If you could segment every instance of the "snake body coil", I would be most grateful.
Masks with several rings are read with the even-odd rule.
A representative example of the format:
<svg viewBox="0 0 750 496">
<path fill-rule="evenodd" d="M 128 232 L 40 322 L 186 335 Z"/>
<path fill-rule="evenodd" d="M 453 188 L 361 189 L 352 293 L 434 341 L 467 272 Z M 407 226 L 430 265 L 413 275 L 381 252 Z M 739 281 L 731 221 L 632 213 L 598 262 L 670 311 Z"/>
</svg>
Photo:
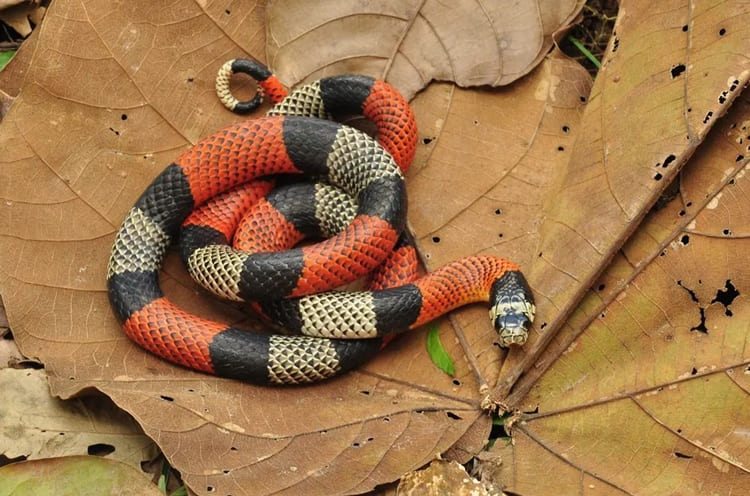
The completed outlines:
<svg viewBox="0 0 750 496">
<path fill-rule="evenodd" d="M 396 246 L 405 224 L 406 200 L 402 172 L 412 160 L 416 143 L 416 128 L 411 110 L 397 91 L 384 82 L 361 76 L 340 76 L 323 79 L 295 90 L 263 117 L 228 126 L 184 152 L 153 181 L 127 215 L 116 237 L 108 269 L 108 286 L 111 304 L 127 335 L 144 348 L 167 360 L 196 370 L 263 384 L 297 384 L 322 380 L 358 366 L 379 350 L 380 339 L 337 340 L 314 337 L 371 338 L 414 327 L 467 302 L 493 299 L 490 315 L 505 344 L 525 341 L 526 329 L 534 313 L 530 293 L 516 265 L 495 257 L 472 257 L 450 264 L 421 280 L 395 288 L 349 294 L 331 293 L 288 299 L 326 290 L 348 283 L 380 266 Z M 328 230 L 340 232 L 320 243 L 302 248 L 285 249 L 298 240 L 288 236 L 276 246 L 285 252 L 241 252 L 230 247 L 228 227 L 234 227 L 239 214 L 231 213 L 232 223 L 186 222 L 181 250 L 192 276 L 211 291 L 230 300 L 258 300 L 263 313 L 307 337 L 252 333 L 186 313 L 166 298 L 159 287 L 158 274 L 167 249 L 191 211 L 236 186 L 273 174 L 302 174 L 322 178 L 355 198 L 354 216 Z M 376 123 L 380 144 L 360 131 L 323 119 L 338 114 L 362 114 Z M 273 100 L 283 96 L 283 89 L 271 74 L 258 70 L 254 76 Z M 256 201 L 271 188 L 269 183 L 261 183 L 256 192 L 246 193 L 244 208 Z M 237 61 L 229 64 L 230 71 L 242 69 L 244 62 Z"/>
</svg>

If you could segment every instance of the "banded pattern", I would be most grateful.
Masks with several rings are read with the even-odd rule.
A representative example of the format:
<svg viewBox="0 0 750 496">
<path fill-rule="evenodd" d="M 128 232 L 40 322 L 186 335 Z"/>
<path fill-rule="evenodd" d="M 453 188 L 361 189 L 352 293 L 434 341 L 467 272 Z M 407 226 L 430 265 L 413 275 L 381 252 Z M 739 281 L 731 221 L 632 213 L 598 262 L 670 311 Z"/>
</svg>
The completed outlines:
<svg viewBox="0 0 750 496">
<path fill-rule="evenodd" d="M 380 348 L 380 340 L 338 343 L 291 336 L 272 336 L 249 333 L 187 313 L 166 299 L 159 288 L 158 274 L 165 252 L 190 210 L 240 184 L 271 174 L 286 173 L 327 177 L 334 184 L 336 176 L 359 199 L 355 221 L 338 236 L 316 246 L 274 254 L 255 254 L 241 260 L 242 272 L 251 276 L 246 280 L 224 285 L 220 291 L 228 295 L 280 297 L 320 289 L 323 279 L 318 267 L 324 258 L 333 265 L 334 285 L 357 277 L 337 269 L 342 257 L 351 257 L 352 247 L 364 255 L 353 266 L 376 267 L 394 247 L 405 221 L 406 201 L 402 175 L 393 157 L 364 134 L 330 121 L 294 116 L 267 116 L 232 125 L 197 143 L 162 172 L 143 193 L 117 233 L 109 265 L 108 282 L 110 302 L 127 335 L 144 348 L 172 362 L 202 371 L 264 384 L 313 382 L 350 369 L 368 359 Z M 360 114 L 373 86 L 374 80 L 357 76 L 328 78 L 320 83 L 333 97 L 332 109 Z M 218 240 L 219 225 L 194 233 L 194 239 L 181 248 L 183 258 L 191 258 L 208 238 Z M 368 92 L 344 97 L 352 80 Z M 411 112 L 403 98 L 391 102 L 413 120 Z M 232 260 L 225 271 L 231 280 L 239 265 Z M 416 134 L 401 141 L 416 145 Z M 356 167 L 373 169 L 362 175 Z M 233 259 L 224 252 L 222 259 Z M 309 259 L 315 266 L 305 266 Z"/>
<path fill-rule="evenodd" d="M 452 309 L 469 303 L 489 300 L 503 305 L 493 305 L 489 316 L 494 323 L 498 318 L 498 329 L 502 329 L 501 342 L 515 343 L 521 336 L 517 331 L 521 323 L 509 321 L 516 315 L 534 315 L 533 305 L 524 296 L 530 293 L 523 280 L 510 276 L 519 273 L 516 264 L 496 257 L 474 256 L 451 263 L 416 281 L 416 252 L 409 239 L 403 236 L 391 256 L 378 268 L 370 291 L 345 293 L 339 292 L 320 293 L 299 298 L 262 301 L 254 304 L 253 308 L 292 332 L 315 337 L 343 339 L 369 339 L 415 328 Z M 235 246 L 252 251 L 274 251 L 286 249 L 306 237 L 322 235 L 324 221 L 318 213 L 329 207 L 331 200 L 338 198 L 346 202 L 341 209 L 344 223 L 351 222 L 355 216 L 356 204 L 338 188 L 323 184 L 296 183 L 277 188 L 248 211 L 240 222 L 233 241 Z M 203 218 L 202 209 L 213 209 L 210 201 L 186 221 L 182 236 L 188 235 L 194 229 L 205 230 L 207 226 L 195 225 L 193 217 Z M 238 202 L 233 206 L 227 205 L 223 217 L 235 219 L 239 216 L 229 209 L 242 207 Z M 222 243 L 228 243 L 228 238 L 222 237 Z"/>
<path fill-rule="evenodd" d="M 109 298 L 126 334 L 144 348 L 172 362 L 201 371 L 263 384 L 302 384 L 325 379 L 360 365 L 378 351 L 386 333 L 412 328 L 467 302 L 491 299 L 490 314 L 506 345 L 525 341 L 534 308 L 528 287 L 514 264 L 494 257 L 471 257 L 449 265 L 413 283 L 417 258 L 391 256 L 381 267 L 381 276 L 373 278 L 373 291 L 348 294 L 327 293 L 297 298 L 348 282 L 380 265 L 389 253 L 407 253 L 409 238 L 401 236 L 405 223 L 406 203 L 402 174 L 413 158 L 416 142 L 416 127 L 411 110 L 401 96 L 386 83 L 361 76 L 332 77 L 298 89 L 281 101 L 286 92 L 265 67 L 255 62 L 236 60 L 223 67 L 216 87 L 227 86 L 232 72 L 246 72 L 258 80 L 261 89 L 277 104 L 268 116 L 232 125 L 199 142 L 156 178 L 133 207 L 116 236 L 108 272 Z M 167 247 L 192 209 L 196 208 L 183 228 L 181 253 L 193 276 L 222 297 L 237 300 L 264 298 L 257 306 L 268 316 L 305 336 L 256 335 L 189 314 L 163 297 L 157 275 Z M 352 217 L 349 222 L 336 221 L 322 199 L 304 214 L 314 227 L 304 227 L 288 205 L 270 195 L 262 201 L 272 183 L 255 179 L 276 173 L 299 174 L 325 178 L 353 197 L 339 211 Z M 227 244 L 243 210 L 253 203 L 258 211 L 272 214 L 271 219 L 248 224 L 274 233 L 270 243 L 284 252 L 238 253 Z M 360 113 L 377 124 L 380 146 L 365 134 L 337 123 L 308 117 Z M 315 245 L 287 250 L 309 232 L 338 231 L 337 235 Z M 400 276 L 406 284 L 389 288 L 388 271 L 403 271 Z M 318 199 L 321 186 L 308 187 L 306 198 Z M 323 339 L 316 336 L 363 338 L 350 341 Z M 260 102 L 253 101 L 234 108 L 245 111 Z"/>
</svg>

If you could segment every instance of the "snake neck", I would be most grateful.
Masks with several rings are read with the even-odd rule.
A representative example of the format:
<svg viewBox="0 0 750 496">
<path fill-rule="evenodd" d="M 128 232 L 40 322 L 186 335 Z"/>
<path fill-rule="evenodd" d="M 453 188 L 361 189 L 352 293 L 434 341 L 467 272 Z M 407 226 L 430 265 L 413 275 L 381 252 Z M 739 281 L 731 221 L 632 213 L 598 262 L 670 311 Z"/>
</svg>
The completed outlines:
<svg viewBox="0 0 750 496">
<path fill-rule="evenodd" d="M 494 283 L 510 271 L 519 271 L 519 265 L 502 258 L 490 256 L 471 256 L 448 264 L 413 283 L 420 291 L 422 298 L 422 307 L 417 320 L 409 327 L 414 328 L 424 324 L 454 309 L 469 303 L 490 301 L 490 294 Z"/>
</svg>

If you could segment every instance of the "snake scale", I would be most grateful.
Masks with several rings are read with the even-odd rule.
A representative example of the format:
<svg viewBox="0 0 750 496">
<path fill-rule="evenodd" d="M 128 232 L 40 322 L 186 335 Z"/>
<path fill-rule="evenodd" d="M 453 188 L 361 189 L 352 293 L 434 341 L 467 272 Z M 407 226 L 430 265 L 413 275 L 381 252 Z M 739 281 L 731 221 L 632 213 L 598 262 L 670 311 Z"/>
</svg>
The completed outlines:
<svg viewBox="0 0 750 496">
<path fill-rule="evenodd" d="M 403 174 L 416 152 L 417 132 L 414 116 L 406 100 L 388 83 L 360 75 L 332 76 L 300 87 L 288 93 L 266 67 L 252 61 L 236 60 L 222 66 L 216 88 L 225 105 L 239 112 L 256 108 L 263 93 L 275 104 L 266 115 L 230 125 L 190 147 L 156 177 L 130 210 L 117 233 L 109 262 L 107 281 L 111 305 L 126 335 L 140 346 L 166 360 L 194 370 L 265 385 L 302 384 L 326 379 L 360 366 L 380 350 L 385 336 L 417 327 L 463 304 L 489 300 L 491 320 L 504 346 L 524 343 L 534 314 L 533 297 L 517 264 L 494 256 L 472 256 L 451 263 L 415 281 L 416 261 L 405 227 L 407 204 Z M 247 301 L 264 316 L 284 325 L 292 335 L 254 333 L 200 317 L 178 307 L 160 291 L 159 272 L 169 246 L 179 237 L 182 256 L 193 279 L 217 296 L 236 301 Z M 252 102 L 237 102 L 228 91 L 230 75 L 236 72 L 248 73 L 259 82 L 259 93 Z M 376 124 L 378 141 L 363 132 L 331 120 L 332 115 L 362 115 Z M 269 175 L 303 175 L 323 181 L 317 184 L 292 184 L 273 191 Z M 329 291 L 375 271 L 369 290 L 348 293 Z M 318 243 L 300 247 L 293 246 L 307 236 L 331 236 Z M 239 233 L 231 246 L 232 232 L 239 227 Z"/>
</svg>

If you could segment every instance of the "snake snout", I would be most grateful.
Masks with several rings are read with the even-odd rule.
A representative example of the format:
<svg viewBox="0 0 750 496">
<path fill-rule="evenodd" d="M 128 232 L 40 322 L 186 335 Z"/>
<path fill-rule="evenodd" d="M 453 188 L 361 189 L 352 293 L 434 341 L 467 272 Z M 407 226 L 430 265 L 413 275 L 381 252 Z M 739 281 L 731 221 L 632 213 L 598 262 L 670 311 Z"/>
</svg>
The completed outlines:
<svg viewBox="0 0 750 496">
<path fill-rule="evenodd" d="M 531 317 L 524 312 L 514 312 L 498 315 L 494 321 L 494 326 L 500 338 L 500 342 L 501 346 L 506 347 L 513 345 L 521 345 L 525 344 L 532 321 Z"/>
</svg>

